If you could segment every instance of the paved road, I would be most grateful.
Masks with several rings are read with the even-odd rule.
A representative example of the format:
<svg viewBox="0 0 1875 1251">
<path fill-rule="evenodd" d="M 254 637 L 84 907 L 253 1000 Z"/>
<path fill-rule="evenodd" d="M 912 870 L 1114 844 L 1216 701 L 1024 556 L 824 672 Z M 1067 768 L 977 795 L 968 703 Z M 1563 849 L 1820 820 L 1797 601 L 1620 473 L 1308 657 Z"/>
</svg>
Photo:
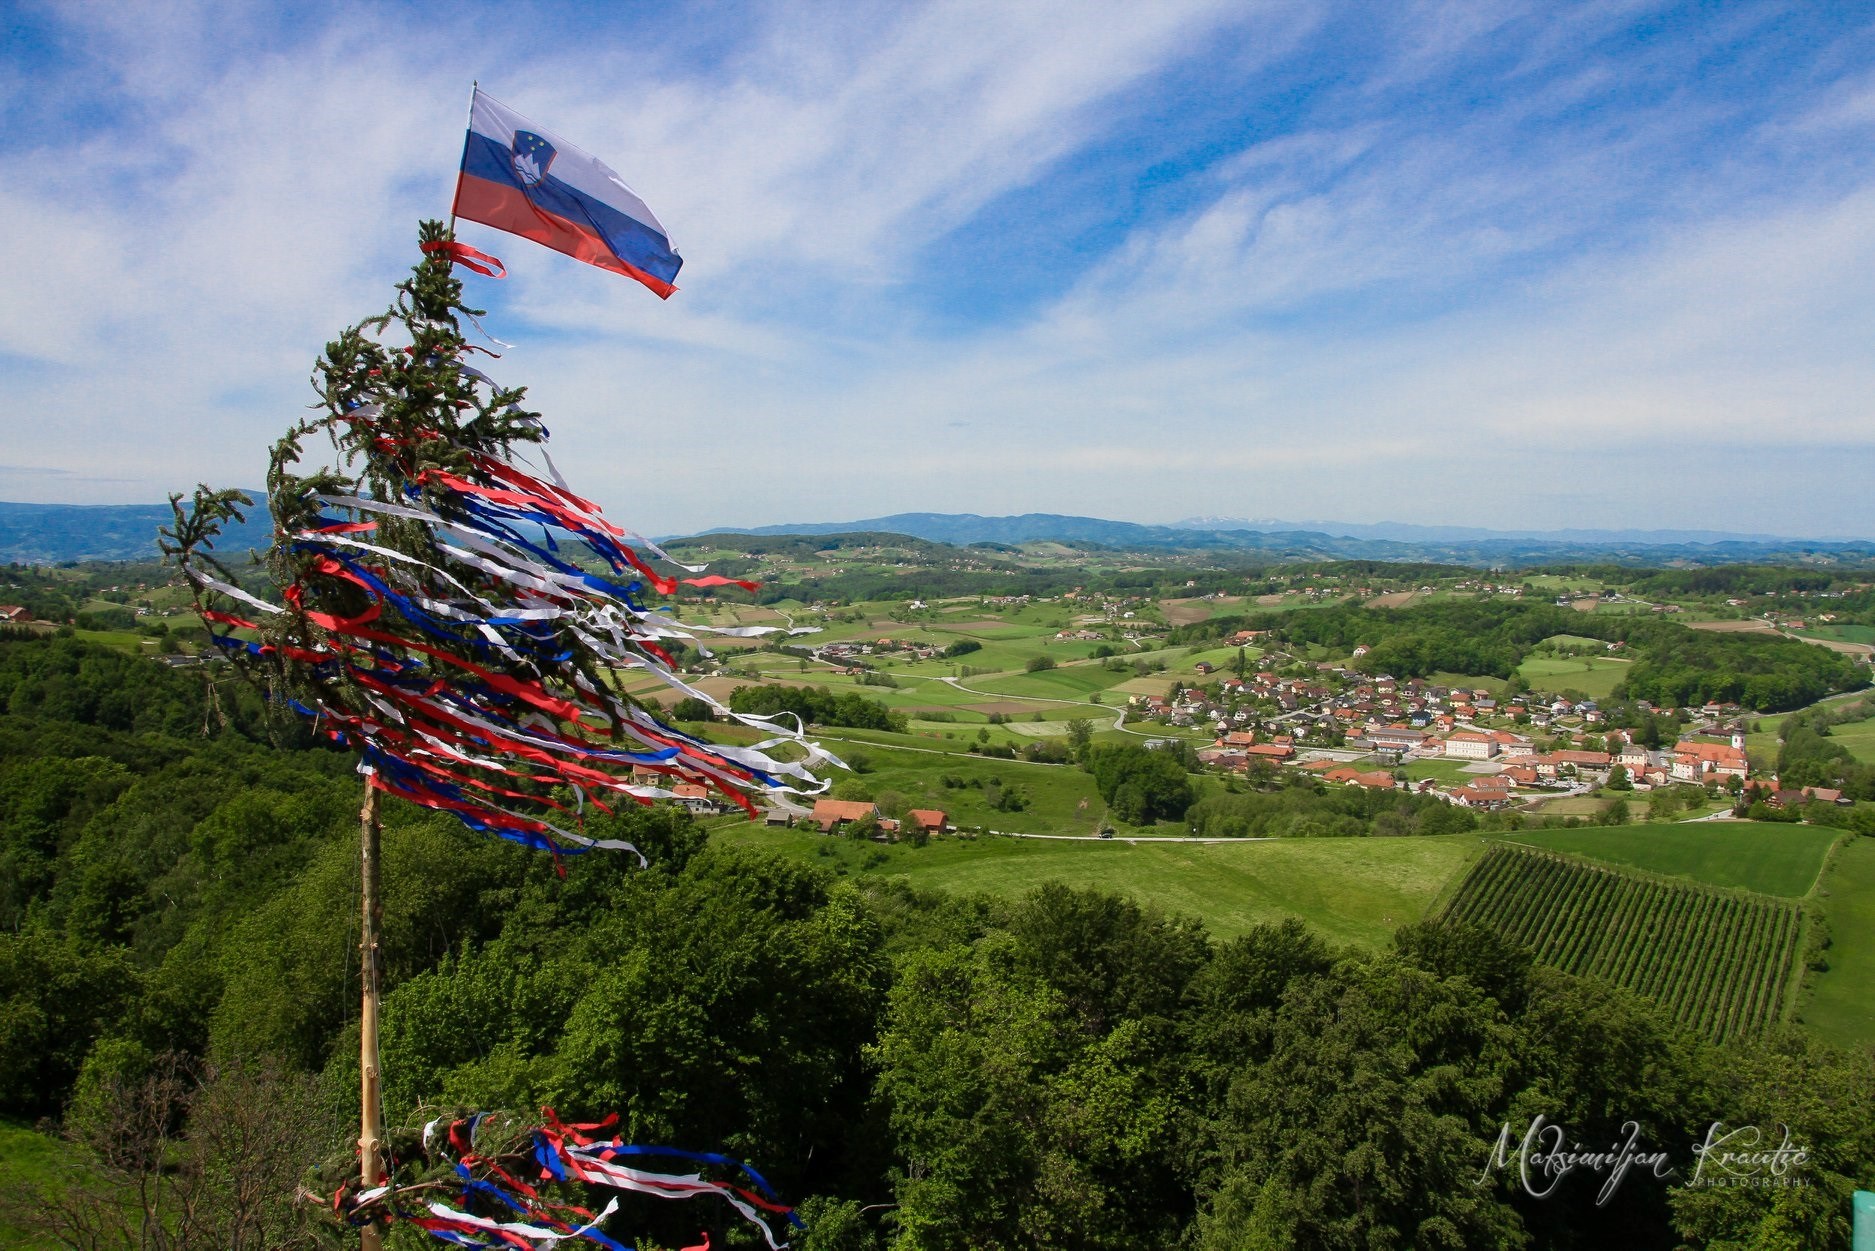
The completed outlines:
<svg viewBox="0 0 1875 1251">
<path fill-rule="evenodd" d="M 1102 838 L 1097 835 L 1075 836 L 1032 834 L 990 830 L 987 834 L 1005 837 L 1057 841 L 1077 841 L 1122 842 L 1132 844 L 1183 843 L 1199 843 L 1204 844 L 1276 841 L 1274 836 L 1237 838 L 1231 837 L 1158 836 L 1115 836 L 1111 838 Z"/>
</svg>

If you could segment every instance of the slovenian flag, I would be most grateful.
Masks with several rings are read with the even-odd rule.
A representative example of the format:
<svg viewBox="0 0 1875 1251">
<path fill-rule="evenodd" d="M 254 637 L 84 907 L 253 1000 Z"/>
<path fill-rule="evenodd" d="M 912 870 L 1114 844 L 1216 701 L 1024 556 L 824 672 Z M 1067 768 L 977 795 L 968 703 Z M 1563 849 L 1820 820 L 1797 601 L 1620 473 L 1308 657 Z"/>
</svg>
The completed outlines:
<svg viewBox="0 0 1875 1251">
<path fill-rule="evenodd" d="M 580 260 L 634 278 L 667 299 L 682 262 L 654 214 L 612 169 L 582 150 L 528 121 L 477 89 L 474 93 L 470 122 L 454 204 L 455 215 L 525 237 Z"/>
</svg>

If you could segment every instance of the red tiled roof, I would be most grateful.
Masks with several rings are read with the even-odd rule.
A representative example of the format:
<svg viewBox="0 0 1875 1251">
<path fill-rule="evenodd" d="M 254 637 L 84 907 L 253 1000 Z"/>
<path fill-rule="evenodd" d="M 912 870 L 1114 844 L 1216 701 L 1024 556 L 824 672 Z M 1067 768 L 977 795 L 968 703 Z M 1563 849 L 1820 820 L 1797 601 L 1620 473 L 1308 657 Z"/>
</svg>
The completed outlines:
<svg viewBox="0 0 1875 1251">
<path fill-rule="evenodd" d="M 833 799 L 820 799 L 815 802 L 812 818 L 816 823 L 858 820 L 864 817 L 877 815 L 877 806 L 869 801 L 844 801 Z"/>
</svg>

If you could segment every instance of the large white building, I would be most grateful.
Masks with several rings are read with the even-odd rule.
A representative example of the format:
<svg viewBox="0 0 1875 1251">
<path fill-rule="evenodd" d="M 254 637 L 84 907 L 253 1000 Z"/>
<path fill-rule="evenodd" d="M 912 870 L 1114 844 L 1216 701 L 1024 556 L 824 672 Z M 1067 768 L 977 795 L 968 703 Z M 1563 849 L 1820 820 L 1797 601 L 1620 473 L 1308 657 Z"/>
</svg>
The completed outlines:
<svg viewBox="0 0 1875 1251">
<path fill-rule="evenodd" d="M 1497 755 L 1499 746 L 1495 737 L 1490 734 L 1468 731 L 1455 731 L 1445 740 L 1444 755 L 1448 757 L 1478 760 L 1488 760 Z"/>
</svg>

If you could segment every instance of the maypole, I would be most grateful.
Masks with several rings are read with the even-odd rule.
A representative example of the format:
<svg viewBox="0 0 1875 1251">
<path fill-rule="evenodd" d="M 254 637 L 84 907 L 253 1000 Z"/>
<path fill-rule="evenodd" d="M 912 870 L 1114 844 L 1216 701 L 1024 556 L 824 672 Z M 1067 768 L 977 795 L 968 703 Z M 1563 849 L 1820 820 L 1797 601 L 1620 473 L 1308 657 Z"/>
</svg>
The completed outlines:
<svg viewBox="0 0 1875 1251">
<path fill-rule="evenodd" d="M 420 231 L 421 258 L 388 312 L 350 328 L 325 348 L 314 377 L 323 412 L 294 426 L 274 447 L 267 484 L 275 538 L 261 558 L 274 597 L 249 592 L 211 550 L 222 525 L 252 503 L 243 493 L 200 489 L 187 507 L 178 496 L 167 548 L 189 580 L 216 646 L 265 689 L 272 706 L 312 719 L 315 733 L 357 754 L 367 791 L 360 813 L 360 1069 L 359 1197 L 385 1188 L 394 1163 L 386 1158 L 378 1048 L 382 966 L 381 793 L 454 815 L 471 828 L 563 857 L 601 848 L 637 855 L 629 843 L 593 838 L 583 831 L 585 809 L 671 798 L 673 785 L 700 782 L 755 815 L 762 792 L 818 792 L 817 766 L 833 759 L 801 735 L 799 724 L 731 713 L 673 671 L 667 640 L 773 633 L 763 626 L 720 629 L 679 623 L 645 598 L 731 580 L 660 573 L 654 560 L 694 575 L 571 490 L 545 455 L 546 427 L 521 405 L 525 392 L 501 386 L 472 364 L 458 321 L 480 313 L 463 305 L 453 260 L 475 261 L 438 221 Z M 618 686 L 620 674 L 651 678 L 766 733 L 752 747 L 716 746 L 668 725 Z M 331 465 L 304 469 L 315 434 L 333 446 Z M 381 1245 L 376 1226 L 365 1225 L 363 1246 Z"/>
<path fill-rule="evenodd" d="M 319 415 L 296 423 L 273 447 L 266 488 L 274 541 L 260 559 L 275 596 L 254 595 L 212 552 L 223 525 L 254 502 L 241 492 L 199 488 L 188 507 L 172 495 L 175 523 L 163 546 L 189 580 L 215 645 L 267 691 L 271 706 L 311 718 L 315 733 L 356 754 L 366 790 L 360 813 L 360 1122 L 357 1184 L 332 1200 L 359 1227 L 366 1251 L 381 1248 L 381 1220 L 408 1219 L 446 1241 L 475 1246 L 481 1230 L 617 1245 L 598 1232 L 599 1215 L 575 1230 L 526 1186 L 501 1200 L 540 1223 L 522 1228 L 430 1201 L 426 1215 L 403 1208 L 400 1190 L 386 1148 L 379 1046 L 382 966 L 382 793 L 453 815 L 469 827 L 562 857 L 600 848 L 638 854 L 629 844 L 584 834 L 585 807 L 671 799 L 676 783 L 704 784 L 756 815 L 755 795 L 823 790 L 814 768 L 832 759 L 791 724 L 730 712 L 680 678 L 662 642 L 708 633 L 749 636 L 774 629 L 683 626 L 644 598 L 732 581 L 657 572 L 653 560 L 696 575 L 574 493 L 543 451 L 548 432 L 519 389 L 503 387 L 474 365 L 460 325 L 481 313 L 464 305 L 454 265 L 499 278 L 502 262 L 455 241 L 457 215 L 500 227 L 632 278 L 668 298 L 681 261 L 649 209 L 608 167 L 474 90 L 451 221 L 422 223 L 419 260 L 389 309 L 328 342 L 314 373 Z M 759 1212 L 786 1213 L 754 1172 L 721 1156 L 595 1140 L 548 1117 L 532 1148 L 548 1177 L 674 1198 L 717 1193 L 779 1245 Z M 665 724 L 618 685 L 620 673 L 651 678 L 766 733 L 751 747 L 714 746 Z M 703 1176 L 650 1173 L 620 1163 L 650 1153 L 746 1172 L 763 1194 Z M 479 1164 L 512 1179 L 474 1149 L 479 1116 L 448 1130 L 456 1170 L 468 1178 Z M 303 471 L 311 435 L 331 443 L 331 464 Z M 487 1176 L 462 1191 L 461 1203 L 501 1188 Z"/>
<path fill-rule="evenodd" d="M 360 820 L 361 915 L 360 938 L 361 1003 L 360 1016 L 360 1189 L 368 1192 L 384 1180 L 384 1134 L 379 1024 L 381 992 L 381 827 L 377 792 L 366 778 Z M 380 1251 L 380 1230 L 374 1222 L 361 1229 L 362 1251 Z M 454 243 L 456 215 L 453 199 L 444 237 Z M 468 116 L 473 117 L 474 97 L 480 82 L 473 82 Z M 465 125 L 465 155 L 472 132 Z"/>
<path fill-rule="evenodd" d="M 379 1029 L 381 953 L 380 936 L 382 919 L 380 842 L 381 832 L 377 791 L 366 782 L 360 818 L 361 856 L 361 895 L 360 958 L 362 997 L 360 1020 L 360 1060 L 361 1088 L 359 1154 L 361 1191 L 371 1191 L 384 1181 L 383 1157 L 382 1090 L 380 1066 Z M 362 1251 L 380 1251 L 380 1229 L 374 1222 L 361 1228 Z"/>
</svg>

